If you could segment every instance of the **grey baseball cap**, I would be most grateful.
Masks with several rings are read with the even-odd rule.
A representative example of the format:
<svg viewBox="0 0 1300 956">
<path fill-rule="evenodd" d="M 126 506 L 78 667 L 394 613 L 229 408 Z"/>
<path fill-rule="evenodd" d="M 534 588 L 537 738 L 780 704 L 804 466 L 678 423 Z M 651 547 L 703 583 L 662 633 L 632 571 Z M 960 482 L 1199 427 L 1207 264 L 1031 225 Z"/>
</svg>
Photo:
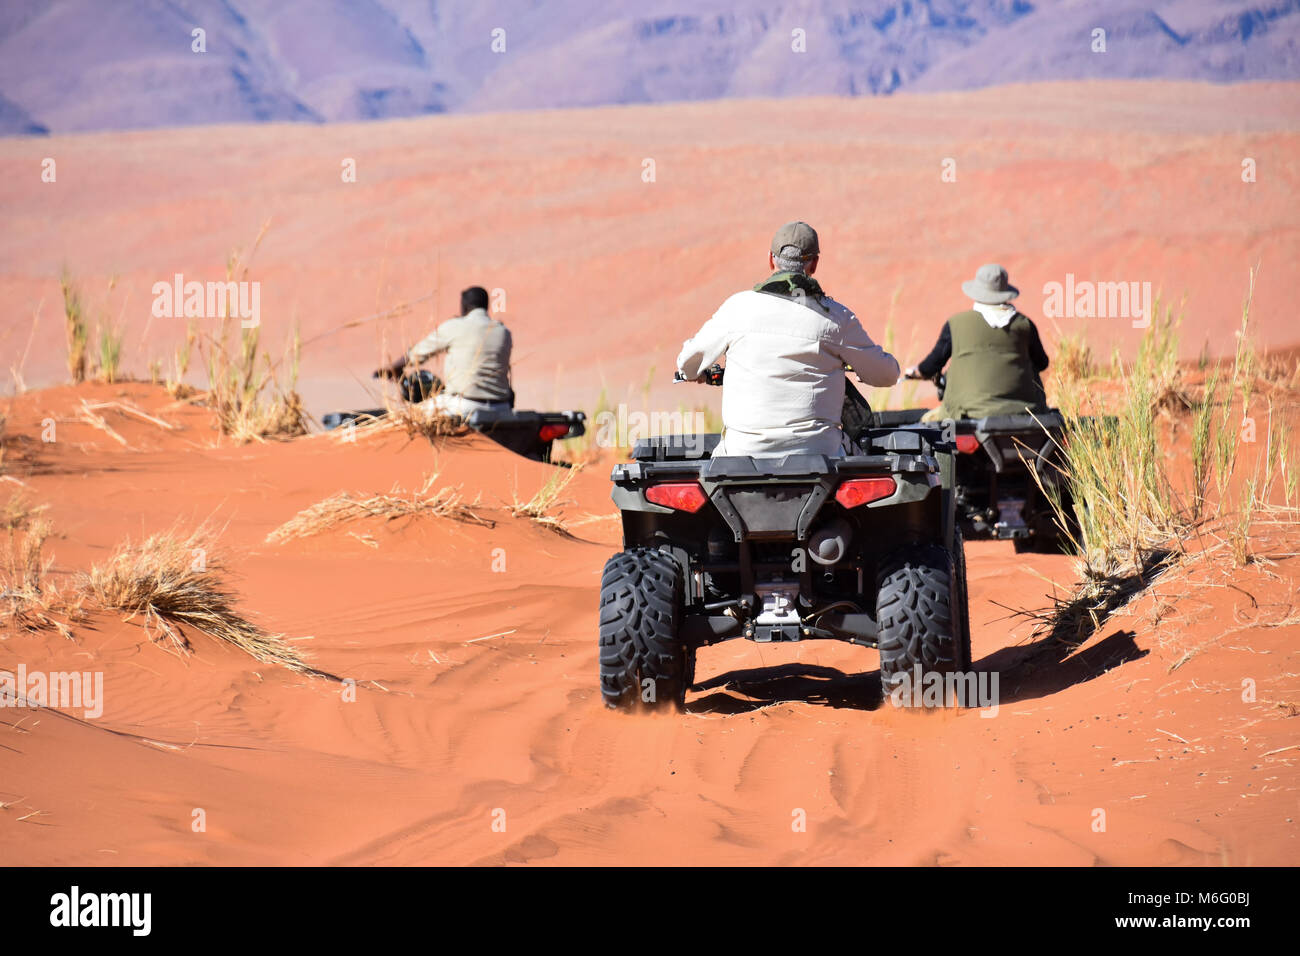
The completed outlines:
<svg viewBox="0 0 1300 956">
<path fill-rule="evenodd" d="M 789 246 L 795 247 L 799 251 L 796 257 L 803 262 L 819 255 L 819 245 L 817 233 L 810 225 L 801 221 L 793 221 L 784 225 L 776 232 L 771 245 L 771 253 L 775 256 L 782 256 L 782 250 Z"/>
</svg>

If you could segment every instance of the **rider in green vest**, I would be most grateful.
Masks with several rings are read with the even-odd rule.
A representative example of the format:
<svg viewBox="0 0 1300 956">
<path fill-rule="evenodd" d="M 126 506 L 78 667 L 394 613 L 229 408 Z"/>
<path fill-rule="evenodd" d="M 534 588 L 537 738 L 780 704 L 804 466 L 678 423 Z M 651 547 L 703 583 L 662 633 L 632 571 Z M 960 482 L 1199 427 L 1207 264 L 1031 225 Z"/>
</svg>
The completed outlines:
<svg viewBox="0 0 1300 956">
<path fill-rule="evenodd" d="M 972 308 L 949 317 L 932 352 L 920 363 L 906 370 L 907 378 L 933 378 L 949 363 L 946 390 L 940 406 L 924 415 L 925 422 L 1045 411 L 1047 406 L 1040 374 L 1049 363 L 1035 324 L 1010 304 L 1020 291 L 1009 283 L 1007 271 L 997 263 L 981 266 L 974 279 L 962 283 L 963 292 L 972 299 Z"/>
</svg>

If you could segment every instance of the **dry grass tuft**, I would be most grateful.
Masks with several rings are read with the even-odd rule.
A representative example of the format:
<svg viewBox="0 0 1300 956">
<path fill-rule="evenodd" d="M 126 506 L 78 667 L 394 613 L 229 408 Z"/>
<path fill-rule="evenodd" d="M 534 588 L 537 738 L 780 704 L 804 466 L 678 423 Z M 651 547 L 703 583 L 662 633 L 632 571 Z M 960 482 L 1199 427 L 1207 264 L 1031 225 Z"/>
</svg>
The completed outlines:
<svg viewBox="0 0 1300 956">
<path fill-rule="evenodd" d="M 528 501 L 520 501 L 517 495 L 512 493 L 511 513 L 514 517 L 527 518 L 548 529 L 560 534 L 568 534 L 566 526 L 562 519 L 548 513 L 552 508 L 562 503 L 559 498 L 568 484 L 581 469 L 577 467 L 555 469 L 542 487 Z"/>
<path fill-rule="evenodd" d="M 127 542 L 120 546 L 105 564 L 94 567 L 81 582 L 83 590 L 104 608 L 123 611 L 131 618 L 142 614 L 146 631 L 155 626 L 179 654 L 186 655 L 192 650 L 183 628 L 190 627 L 237 648 L 261 662 L 278 665 L 299 673 L 316 673 L 282 635 L 268 633 L 239 614 L 234 607 L 234 598 L 221 580 L 225 569 L 212 551 L 212 535 L 202 527 L 185 539 L 171 531 L 151 536 L 138 546 Z"/>
<path fill-rule="evenodd" d="M 11 535 L 18 531 L 28 528 L 33 519 L 37 517 L 48 506 L 33 506 L 23 492 L 19 492 L 12 495 L 0 511 L 0 528 Z"/>
<path fill-rule="evenodd" d="M 65 270 L 60 277 L 60 286 L 64 305 L 65 327 L 67 343 L 67 363 L 70 375 L 74 384 L 84 382 L 87 376 L 89 361 L 89 342 L 90 334 L 80 291 L 70 273 Z"/>
<path fill-rule="evenodd" d="M 219 335 L 208 339 L 206 359 L 209 387 L 203 402 L 214 411 L 221 432 L 240 443 L 261 442 L 271 439 L 287 439 L 307 434 L 307 418 L 301 399 L 296 390 L 299 339 L 295 333 L 288 346 L 282 364 L 288 364 L 288 385 L 281 385 L 279 367 L 259 348 L 260 328 L 240 329 L 237 341 L 231 332 L 235 322 L 228 316 L 223 318 Z M 180 398 L 179 385 L 173 394 Z"/>
<path fill-rule="evenodd" d="M 426 409 L 422 404 L 408 403 L 391 397 L 386 399 L 387 415 L 370 427 L 382 430 L 400 430 L 410 438 L 422 437 L 431 441 L 442 438 L 463 436 L 472 431 L 460 417 Z"/>
<path fill-rule="evenodd" d="M 226 301 L 218 336 L 206 336 L 206 345 L 202 344 L 209 383 L 204 402 L 215 411 L 220 431 L 240 443 L 297 437 L 307 433 L 307 417 L 300 397 L 296 391 L 301 341 L 296 329 L 279 363 L 274 362 L 260 347 L 260 327 L 234 329 L 237 323 L 230 314 L 230 302 Z M 247 282 L 249 273 L 248 263 L 269 228 L 269 220 L 262 227 L 247 257 L 236 251 L 226 261 L 226 281 Z M 177 356 L 177 365 L 188 365 L 191 340 L 187 338 L 184 355 Z M 178 372 L 173 395 L 179 397 L 179 377 L 184 372 Z"/>
<path fill-rule="evenodd" d="M 405 492 L 395 486 L 390 493 L 363 497 L 347 492 L 340 492 L 311 506 L 268 534 L 267 543 L 280 544 L 295 539 L 317 535 L 344 524 L 368 518 L 382 518 L 389 521 L 407 517 L 437 517 L 487 527 L 495 527 L 495 522 L 474 510 L 478 505 L 477 501 L 465 503 L 458 487 L 445 487 L 433 493 L 432 486 L 438 475 L 427 476 L 419 491 Z"/>
<path fill-rule="evenodd" d="M 1157 304 L 1134 365 L 1116 367 L 1122 397 L 1110 420 L 1080 417 L 1098 412 L 1088 388 L 1066 377 L 1058 378 L 1056 402 L 1067 418 L 1063 445 L 1074 510 L 1079 526 L 1079 585 L 1048 612 L 1034 616 L 1055 635 L 1070 640 L 1092 633 L 1106 617 L 1173 565 L 1188 560 L 1228 563 L 1238 568 L 1253 562 L 1252 531 L 1262 513 L 1282 516 L 1293 524 L 1300 519 L 1292 502 L 1295 489 L 1289 434 L 1269 399 L 1265 452 L 1256 456 L 1255 473 L 1232 479 L 1244 453 L 1242 427 L 1263 364 L 1249 341 L 1249 317 L 1254 275 L 1245 302 L 1231 371 L 1209 370 L 1199 402 L 1189 399 L 1178 363 L 1177 323 Z M 1159 417 L 1167 411 L 1190 418 L 1191 460 L 1190 488 L 1173 487 L 1170 464 L 1159 443 Z M 1222 545 L 1189 552 L 1183 543 L 1194 531 L 1203 541 L 1219 537 Z"/>
<path fill-rule="evenodd" d="M 1094 377 L 1097 373 L 1097 366 L 1092 349 L 1084 334 L 1075 332 L 1060 335 L 1057 346 L 1057 351 L 1051 366 L 1052 374 L 1059 379 L 1074 382 L 1085 381 Z"/>
<path fill-rule="evenodd" d="M 52 630 L 69 639 L 73 636 L 68 625 L 83 618 L 80 599 L 66 599 L 56 585 L 47 578 L 50 562 L 43 557 L 43 547 L 50 534 L 51 526 L 48 520 L 38 516 L 44 507 L 34 508 L 18 495 L 5 506 L 4 519 L 7 537 L 3 567 L 0 571 L 0 620 L 8 629 L 32 632 Z"/>
<path fill-rule="evenodd" d="M 173 399 L 181 401 L 199 394 L 199 390 L 188 384 L 184 380 L 188 373 L 198 336 L 197 326 L 193 319 L 187 323 L 186 337 L 182 345 L 175 350 L 172 359 L 171 370 L 166 374 L 164 386 Z"/>
</svg>

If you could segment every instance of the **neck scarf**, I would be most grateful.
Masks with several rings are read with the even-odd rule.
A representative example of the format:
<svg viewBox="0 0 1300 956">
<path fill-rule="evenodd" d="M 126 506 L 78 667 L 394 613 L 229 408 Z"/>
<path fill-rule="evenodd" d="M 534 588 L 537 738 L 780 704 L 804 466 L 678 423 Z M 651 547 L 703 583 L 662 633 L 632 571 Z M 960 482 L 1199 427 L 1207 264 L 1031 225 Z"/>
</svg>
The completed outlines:
<svg viewBox="0 0 1300 956">
<path fill-rule="evenodd" d="M 1017 313 L 1015 306 L 1011 304 L 990 304 L 974 302 L 973 307 L 986 321 L 991 327 L 999 329 L 1006 327 Z"/>
<path fill-rule="evenodd" d="M 825 294 L 818 282 L 810 276 L 801 273 L 787 272 L 778 272 L 754 286 L 754 291 L 780 296 L 807 305 L 810 300 L 828 314 L 830 309 L 821 301 Z"/>
</svg>

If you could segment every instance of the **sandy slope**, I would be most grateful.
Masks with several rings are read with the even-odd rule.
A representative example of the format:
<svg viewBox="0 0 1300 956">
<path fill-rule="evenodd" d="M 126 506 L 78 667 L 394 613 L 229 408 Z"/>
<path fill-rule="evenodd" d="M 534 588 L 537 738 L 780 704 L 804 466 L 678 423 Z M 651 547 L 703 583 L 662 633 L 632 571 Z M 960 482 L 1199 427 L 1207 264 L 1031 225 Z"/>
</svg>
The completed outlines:
<svg viewBox="0 0 1300 956">
<path fill-rule="evenodd" d="M 969 549 L 976 666 L 1001 672 L 1003 707 L 991 720 L 976 711 L 920 716 L 879 705 L 874 652 L 829 644 L 761 648 L 738 641 L 703 653 L 687 714 L 635 718 L 605 711 L 596 688 L 595 602 L 599 570 L 618 539 L 610 514 L 604 464 L 581 471 L 566 492 L 573 539 L 510 517 L 502 503 L 539 488 L 549 471 L 476 437 L 449 441 L 438 452 L 395 435 L 343 444 L 324 436 L 265 446 L 220 448 L 202 410 L 173 408 L 157 389 L 95 386 L 24 394 L 9 407 L 6 471 L 50 510 L 55 575 L 89 567 L 122 539 L 210 518 L 223 526 L 244 607 L 268 627 L 301 639 L 319 668 L 358 681 L 357 701 L 343 702 L 338 684 L 264 667 L 195 634 L 195 654 L 185 662 L 150 644 L 139 626 L 100 612 L 69 641 L 51 635 L 0 637 L 0 668 L 104 670 L 106 705 L 97 721 L 50 711 L 0 710 L 0 860 L 16 863 L 930 863 L 1287 864 L 1300 860 L 1296 823 L 1300 771 L 1294 724 L 1300 705 L 1296 624 L 1266 626 L 1295 617 L 1300 560 L 1290 556 L 1240 573 L 1166 579 L 1074 652 L 1032 637 L 1030 624 L 1007 609 L 1043 607 L 1051 581 L 1070 582 L 1067 558 L 1014 556 L 1006 545 L 976 544 Z M 349 526 L 318 538 L 269 546 L 264 535 L 300 509 L 336 491 L 411 488 L 439 468 L 439 482 L 479 491 L 493 529 L 430 520 Z M 181 426 L 175 433 L 107 411 L 129 448 L 72 418 L 81 399 L 129 401 Z M 1296 553 L 1295 538 L 1272 528 L 1267 553 Z M 56 419 L 58 442 L 36 441 L 44 418 Z M 1242 702 L 1242 679 L 1257 681 L 1257 701 Z M 191 832 L 194 809 L 206 811 L 207 832 Z M 506 571 L 491 572 L 494 548 L 504 549 Z M 807 813 L 806 833 L 791 829 L 798 810 Z M 1097 809 L 1106 811 L 1106 831 L 1093 831 Z"/>
<path fill-rule="evenodd" d="M 303 351 L 304 395 L 315 413 L 367 401 L 368 373 L 397 343 L 408 344 L 456 308 L 458 290 L 474 282 L 505 291 L 504 318 L 515 331 L 517 389 L 525 406 L 593 407 L 600 391 L 641 406 L 641 384 L 650 381 L 651 399 L 672 409 L 683 397 L 665 386 L 680 344 L 730 294 L 760 279 L 772 231 L 783 221 L 804 217 L 820 229 L 826 252 L 819 277 L 882 339 L 891 313 L 899 353 L 919 360 L 947 315 L 965 305 L 958 286 L 982 261 L 1002 260 L 1022 289 L 1021 305 L 1053 340 L 1059 331 L 1084 330 L 1104 359 L 1114 346 L 1131 354 L 1140 335 L 1126 319 L 1046 320 L 1043 287 L 1070 274 L 1089 281 L 1145 281 L 1175 300 L 1187 295 L 1186 352 L 1229 353 L 1250 266 L 1261 266 L 1255 315 L 1265 345 L 1295 344 L 1294 301 L 1300 258 L 1300 86 L 1294 84 L 1064 83 L 880 99 L 752 101 L 416 119 L 359 125 L 218 127 L 0 140 L 0 203 L 7 225 L 0 239 L 0 369 L 19 364 L 32 388 L 63 381 L 58 271 L 64 264 L 82 281 L 95 321 L 107 315 L 127 326 L 126 357 L 140 375 L 151 358 L 169 361 L 185 322 L 149 318 L 153 284 L 178 274 L 201 281 L 220 279 L 228 252 L 249 244 L 267 218 L 272 227 L 254 262 L 267 341 L 278 344 L 295 321 L 307 339 L 436 289 L 438 297 L 405 317 L 310 342 Z M 1257 182 L 1241 182 L 1242 159 L 1255 159 Z M 39 178 L 45 157 L 57 160 L 55 184 Z M 356 161 L 357 182 L 341 181 L 342 162 Z M 940 181 L 943 160 L 955 161 L 956 182 Z M 654 182 L 642 181 L 645 160 L 654 160 Z"/>
</svg>

